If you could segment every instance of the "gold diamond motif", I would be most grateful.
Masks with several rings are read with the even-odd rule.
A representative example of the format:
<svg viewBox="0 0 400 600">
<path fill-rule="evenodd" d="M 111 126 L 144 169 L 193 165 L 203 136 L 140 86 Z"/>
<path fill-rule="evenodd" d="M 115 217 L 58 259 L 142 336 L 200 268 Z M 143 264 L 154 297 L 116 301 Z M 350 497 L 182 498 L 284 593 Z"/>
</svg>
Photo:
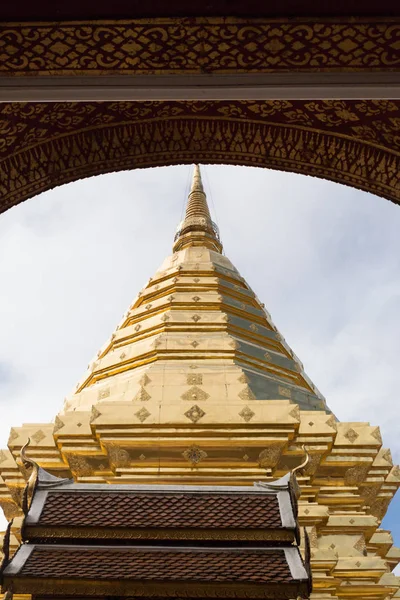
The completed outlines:
<svg viewBox="0 0 400 600">
<path fill-rule="evenodd" d="M 6 459 L 7 461 L 7 457 L 4 451 L 2 450 L 0 450 L 0 464 L 3 463 Z"/>
<path fill-rule="evenodd" d="M 203 377 L 202 374 L 191 374 L 187 375 L 187 384 L 190 385 L 202 385 L 203 381 Z"/>
<path fill-rule="evenodd" d="M 200 344 L 196 341 L 194 341 L 190 344 L 195 348 Z"/>
<path fill-rule="evenodd" d="M 240 383 L 244 383 L 245 384 L 249 382 L 249 379 L 245 373 L 243 373 L 238 379 L 238 380 Z"/>
<path fill-rule="evenodd" d="M 193 464 L 197 464 L 207 457 L 207 453 L 197 446 L 193 445 L 182 453 L 182 456 L 189 462 Z"/>
<path fill-rule="evenodd" d="M 55 418 L 55 426 L 53 432 L 54 433 L 55 433 L 65 425 L 63 421 L 57 416 Z"/>
<path fill-rule="evenodd" d="M 172 302 L 174 300 L 174 296 L 171 295 L 166 299 L 170 302 Z"/>
<path fill-rule="evenodd" d="M 283 386 L 278 386 L 278 392 L 280 396 L 285 396 L 283 397 L 291 398 L 291 391 L 290 389 Z"/>
<path fill-rule="evenodd" d="M 205 392 L 200 388 L 196 386 L 192 386 L 188 391 L 181 395 L 182 400 L 197 401 L 204 401 L 209 398 L 209 394 Z"/>
<path fill-rule="evenodd" d="M 168 314 L 164 314 L 161 318 L 161 319 L 163 322 L 167 322 L 170 318 Z"/>
<path fill-rule="evenodd" d="M 144 401 L 148 401 L 151 397 L 151 395 L 143 388 L 145 387 L 141 387 L 141 388 L 136 395 L 134 399 L 135 400 Z"/>
<path fill-rule="evenodd" d="M 199 296 L 195 296 L 192 298 L 194 302 L 198 302 L 201 298 Z"/>
<path fill-rule="evenodd" d="M 269 352 L 265 352 L 264 357 L 267 361 L 271 361 L 272 358 L 270 353 Z"/>
<path fill-rule="evenodd" d="M 146 459 L 145 455 L 143 454 L 142 453 L 139 457 L 140 460 L 142 461 Z"/>
<path fill-rule="evenodd" d="M 352 443 L 359 437 L 359 435 L 354 429 L 350 428 L 346 433 L 344 436 L 346 438 Z"/>
<path fill-rule="evenodd" d="M 150 310 L 150 309 L 152 306 L 152 304 L 150 303 L 145 306 L 146 310 Z"/>
<path fill-rule="evenodd" d="M 141 325 L 139 324 L 138 323 L 135 327 L 135 331 L 137 332 L 141 329 Z"/>
<path fill-rule="evenodd" d="M 36 443 L 40 443 L 46 436 L 43 431 L 39 429 L 36 433 L 31 436 L 32 438 Z"/>
<path fill-rule="evenodd" d="M 98 396 L 98 400 L 101 400 L 106 398 L 110 396 L 110 389 L 108 388 L 104 388 L 100 390 L 99 389 Z"/>
<path fill-rule="evenodd" d="M 326 422 L 327 425 L 332 428 L 336 431 L 337 431 L 337 423 L 335 418 L 332 414 Z"/>
<path fill-rule="evenodd" d="M 255 398 L 254 394 L 253 393 L 248 385 L 246 385 L 244 389 L 238 394 L 239 398 L 243 399 L 244 400 L 254 400 Z"/>
<path fill-rule="evenodd" d="M 202 318 L 198 315 L 194 315 L 191 317 L 194 322 L 197 322 Z"/>
<path fill-rule="evenodd" d="M 94 422 L 101 414 L 99 410 L 94 406 L 92 407 L 91 416 L 89 420 L 90 423 Z"/>
<path fill-rule="evenodd" d="M 194 282 L 197 283 L 199 283 L 200 280 L 197 276 L 195 279 L 194 277 Z"/>
<path fill-rule="evenodd" d="M 382 439 L 379 426 L 378 428 L 377 426 L 372 433 L 371 435 L 380 443 L 382 443 Z"/>
<path fill-rule="evenodd" d="M 148 376 L 147 374 L 144 374 L 139 381 L 139 384 L 142 386 L 146 386 L 149 382 L 150 384 L 151 380 Z"/>
<path fill-rule="evenodd" d="M 259 331 L 259 329 L 257 325 L 253 323 L 249 326 L 249 329 L 253 331 L 255 333 Z"/>
<path fill-rule="evenodd" d="M 248 422 L 254 417 L 255 413 L 247 406 L 246 406 L 239 412 L 239 416 L 240 416 L 245 420 L 243 421 Z"/>
<path fill-rule="evenodd" d="M 142 407 L 140 410 L 135 413 L 135 416 L 143 423 L 150 415 L 150 413 L 146 408 Z"/>
<path fill-rule="evenodd" d="M 206 413 L 198 406 L 194 404 L 189 410 L 184 413 L 186 417 L 192 421 L 193 423 L 197 423 Z"/>
<path fill-rule="evenodd" d="M 126 357 L 126 353 L 124 352 L 122 352 L 120 356 L 121 361 L 122 360 Z"/>
</svg>

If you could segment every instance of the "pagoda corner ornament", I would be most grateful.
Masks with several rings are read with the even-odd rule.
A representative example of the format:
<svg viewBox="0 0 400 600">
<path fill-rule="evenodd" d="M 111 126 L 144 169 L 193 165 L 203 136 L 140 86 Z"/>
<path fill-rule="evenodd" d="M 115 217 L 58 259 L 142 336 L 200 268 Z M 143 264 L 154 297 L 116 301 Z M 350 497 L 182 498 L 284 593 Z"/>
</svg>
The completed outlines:
<svg viewBox="0 0 400 600">
<path fill-rule="evenodd" d="M 220 234 L 211 217 L 199 167 L 195 166 L 185 214 L 174 238 L 172 255 L 166 258 L 125 315 L 52 423 L 26 424 L 12 428 L 7 449 L 0 450 L 1 505 L 10 524 L 5 535 L 1 572 L 3 593 L 18 600 L 133 598 L 217 598 L 243 600 L 311 598 L 315 600 L 387 600 L 400 598 L 400 580 L 393 572 L 400 560 L 400 550 L 393 546 L 392 534 L 379 526 L 400 483 L 400 469 L 395 466 L 375 424 L 339 422 L 256 296 L 224 253 Z"/>
</svg>

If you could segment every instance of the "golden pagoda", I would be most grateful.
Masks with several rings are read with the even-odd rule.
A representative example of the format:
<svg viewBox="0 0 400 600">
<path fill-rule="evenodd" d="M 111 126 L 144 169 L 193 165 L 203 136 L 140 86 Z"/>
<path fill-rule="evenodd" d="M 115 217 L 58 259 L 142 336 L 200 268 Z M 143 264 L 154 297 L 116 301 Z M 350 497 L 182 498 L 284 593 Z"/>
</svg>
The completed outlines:
<svg viewBox="0 0 400 600">
<path fill-rule="evenodd" d="M 30 437 L 29 457 L 53 475 L 72 478 L 79 483 L 248 486 L 257 481 L 269 482 L 279 479 L 304 461 L 304 447 L 311 458 L 297 475 L 300 486 L 299 521 L 310 536 L 314 600 L 357 599 L 382 600 L 400 597 L 400 579 L 391 572 L 400 560 L 400 549 L 394 548 L 391 535 L 379 525 L 400 483 L 400 468 L 393 466 L 390 451 L 383 447 L 379 428 L 366 422 L 340 422 L 329 409 L 324 398 L 304 372 L 303 366 L 277 329 L 261 301 L 223 253 L 218 229 L 211 219 L 199 167 L 195 166 L 185 217 L 177 229 L 172 253 L 140 292 L 108 341 L 103 345 L 53 423 L 29 424 L 12 428 L 7 449 L 0 451 L 1 504 L 8 519 L 15 517 L 11 529 L 12 548 L 20 543 L 22 495 L 29 473 L 19 457 L 22 447 Z"/>
</svg>

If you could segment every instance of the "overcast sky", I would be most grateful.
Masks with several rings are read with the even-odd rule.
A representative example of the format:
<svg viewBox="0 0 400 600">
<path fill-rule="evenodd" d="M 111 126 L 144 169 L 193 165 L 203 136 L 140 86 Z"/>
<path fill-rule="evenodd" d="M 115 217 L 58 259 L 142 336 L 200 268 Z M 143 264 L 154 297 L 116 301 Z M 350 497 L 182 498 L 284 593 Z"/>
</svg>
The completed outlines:
<svg viewBox="0 0 400 600">
<path fill-rule="evenodd" d="M 304 364 L 307 373 L 327 399 L 329 406 L 340 420 L 368 421 L 381 427 L 384 443 L 391 448 L 394 459 L 400 463 L 400 437 L 398 433 L 400 306 L 400 207 L 380 198 L 339 185 L 312 178 L 252 168 L 203 166 L 203 178 L 214 218 L 219 226 L 226 253 L 266 306 L 279 329 Z M 131 301 L 170 251 L 173 237 L 182 213 L 189 186 L 191 167 L 172 167 L 120 173 L 83 180 L 42 194 L 0 216 L 0 400 L 1 404 L 0 445 L 5 448 L 10 427 L 25 422 L 49 422 L 61 408 L 64 396 L 70 392 L 99 348 L 110 335 Z M 394 521 L 400 510 L 400 500 L 394 500 L 385 525 L 395 530 L 395 539 L 400 546 L 400 527 Z"/>
</svg>

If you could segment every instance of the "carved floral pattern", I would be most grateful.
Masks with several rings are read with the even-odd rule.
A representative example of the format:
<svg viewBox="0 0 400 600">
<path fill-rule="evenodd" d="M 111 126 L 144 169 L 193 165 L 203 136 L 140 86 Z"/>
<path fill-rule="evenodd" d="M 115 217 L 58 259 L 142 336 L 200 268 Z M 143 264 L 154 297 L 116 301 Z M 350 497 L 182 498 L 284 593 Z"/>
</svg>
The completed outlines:
<svg viewBox="0 0 400 600">
<path fill-rule="evenodd" d="M 314 102 L 292 101 L 250 101 L 220 102 L 175 102 L 28 103 L 0 104 L 0 122 L 6 122 L 3 137 L 12 129 L 12 140 L 0 149 L 0 210 L 57 185 L 88 176 L 123 169 L 181 163 L 200 162 L 226 163 L 259 166 L 315 175 L 357 187 L 400 202 L 400 133 L 400 101 L 322 101 Z M 53 110 L 58 118 L 52 119 Z M 73 118 L 79 116 L 79 124 Z"/>
<path fill-rule="evenodd" d="M 108 21 L 47 24 L 1 24 L 0 29 L 0 73 L 11 74 L 31 73 L 49 75 L 92 73 L 97 74 L 121 72 L 126 73 L 210 73 L 333 70 L 366 70 L 399 67 L 398 41 L 400 36 L 400 24 L 384 20 L 368 23 L 354 20 L 337 23 L 320 21 L 248 19 L 204 18 L 186 19 L 147 19 L 113 22 Z"/>
</svg>

